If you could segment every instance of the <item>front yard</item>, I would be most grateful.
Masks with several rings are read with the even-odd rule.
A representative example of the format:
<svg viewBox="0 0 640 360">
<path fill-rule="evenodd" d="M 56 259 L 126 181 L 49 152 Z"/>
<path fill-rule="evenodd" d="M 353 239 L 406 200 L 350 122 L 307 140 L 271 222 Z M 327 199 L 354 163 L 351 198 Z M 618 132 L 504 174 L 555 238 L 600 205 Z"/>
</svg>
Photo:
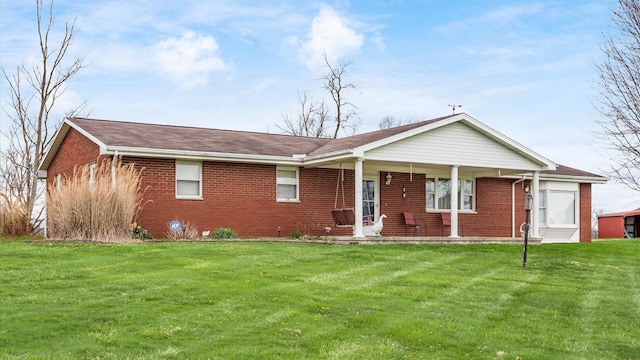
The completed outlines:
<svg viewBox="0 0 640 360">
<path fill-rule="evenodd" d="M 0 242 L 0 358 L 103 359 L 141 358 L 148 359 L 216 358 L 223 359 L 638 359 L 640 353 L 640 240 L 622 240 L 581 244 L 555 244 L 530 247 L 526 271 L 522 269 L 522 245 L 331 245 L 276 243 L 186 243 L 182 242 L 115 244 Z"/>
</svg>

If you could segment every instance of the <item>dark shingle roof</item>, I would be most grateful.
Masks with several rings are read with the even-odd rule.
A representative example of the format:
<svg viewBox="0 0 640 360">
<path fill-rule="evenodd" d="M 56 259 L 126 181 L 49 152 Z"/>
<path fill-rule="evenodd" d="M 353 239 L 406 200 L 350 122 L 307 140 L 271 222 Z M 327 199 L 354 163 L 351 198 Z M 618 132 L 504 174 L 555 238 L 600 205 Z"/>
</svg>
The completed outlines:
<svg viewBox="0 0 640 360">
<path fill-rule="evenodd" d="M 383 139 L 411 130 L 416 128 L 442 120 L 451 116 L 446 116 L 410 124 L 371 132 L 333 140 L 325 144 L 321 147 L 310 153 L 309 155 L 316 155 L 329 153 L 342 150 L 351 149 L 361 146 Z"/>
<path fill-rule="evenodd" d="M 337 139 L 318 138 L 253 132 L 152 124 L 82 118 L 71 118 L 67 120 L 108 147 L 155 149 L 159 151 L 176 151 L 264 156 L 274 156 L 291 157 L 296 154 L 321 155 L 357 148 L 405 132 L 455 116 L 450 115 L 429 120 Z M 543 171 L 542 174 L 560 177 L 577 177 L 602 179 L 606 181 L 605 177 L 559 164 L 555 171 Z"/>
<path fill-rule="evenodd" d="M 275 134 L 190 127 L 91 119 L 85 118 L 69 118 L 68 120 L 107 146 L 132 147 L 168 150 L 276 156 L 291 156 L 295 154 L 320 155 L 342 150 L 351 149 L 438 121 L 450 117 L 446 116 L 411 124 L 337 139 L 317 138 Z"/>
<path fill-rule="evenodd" d="M 308 153 L 327 143 L 331 139 L 301 137 L 295 136 L 226 130 L 152 124 L 90 119 L 84 118 L 70 118 L 69 121 L 76 125 L 107 146 L 132 147 L 168 150 L 259 155 L 272 156 L 289 156 Z"/>
<path fill-rule="evenodd" d="M 556 170 L 542 171 L 541 174 L 546 174 L 559 176 L 578 177 L 602 177 L 602 176 L 577 169 L 562 165 L 557 165 Z"/>
</svg>

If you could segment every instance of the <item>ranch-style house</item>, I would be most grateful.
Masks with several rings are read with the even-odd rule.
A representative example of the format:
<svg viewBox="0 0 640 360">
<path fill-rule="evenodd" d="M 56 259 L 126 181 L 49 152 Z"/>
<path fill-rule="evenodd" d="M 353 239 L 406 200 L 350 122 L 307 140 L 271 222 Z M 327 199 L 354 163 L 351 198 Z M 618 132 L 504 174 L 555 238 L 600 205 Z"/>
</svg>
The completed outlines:
<svg viewBox="0 0 640 360">
<path fill-rule="evenodd" d="M 146 203 L 135 220 L 157 238 L 164 237 L 172 220 L 187 221 L 202 231 L 225 227 L 233 229 L 242 238 L 288 236 L 295 231 L 323 237 L 328 226 L 331 236 L 348 236 L 359 240 L 372 236 L 373 225 L 385 214 L 382 237 L 520 238 L 525 216 L 524 205 L 526 190 L 533 196 L 530 237 L 543 242 L 591 242 L 591 185 L 607 182 L 606 177 L 559 165 L 465 113 L 460 113 L 406 125 L 335 139 L 298 137 L 288 135 L 78 118 L 67 118 L 58 130 L 39 170 L 49 185 L 72 174 L 74 167 L 114 157 L 125 163 L 133 163 L 142 170 L 142 186 Z"/>
</svg>

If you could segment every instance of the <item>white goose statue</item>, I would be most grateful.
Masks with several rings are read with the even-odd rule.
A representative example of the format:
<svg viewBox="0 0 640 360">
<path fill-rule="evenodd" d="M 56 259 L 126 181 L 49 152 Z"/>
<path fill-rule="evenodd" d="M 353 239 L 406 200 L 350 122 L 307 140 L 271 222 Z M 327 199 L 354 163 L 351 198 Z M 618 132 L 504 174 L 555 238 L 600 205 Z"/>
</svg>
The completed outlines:
<svg viewBox="0 0 640 360">
<path fill-rule="evenodd" d="M 384 214 L 382 214 L 379 218 L 378 222 L 374 224 L 372 229 L 373 231 L 374 236 L 380 237 L 381 236 L 380 233 L 382 231 L 383 227 L 383 218 L 387 218 L 388 217 Z"/>
</svg>

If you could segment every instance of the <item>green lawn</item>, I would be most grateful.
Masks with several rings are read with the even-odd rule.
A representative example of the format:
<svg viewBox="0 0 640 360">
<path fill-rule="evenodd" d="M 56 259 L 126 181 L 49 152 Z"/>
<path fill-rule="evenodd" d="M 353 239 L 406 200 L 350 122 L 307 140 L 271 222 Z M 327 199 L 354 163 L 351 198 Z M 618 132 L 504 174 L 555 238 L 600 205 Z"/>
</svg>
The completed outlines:
<svg viewBox="0 0 640 360">
<path fill-rule="evenodd" d="M 584 244 L 561 244 L 530 247 L 526 271 L 522 269 L 522 245 L 330 245 L 278 243 L 151 243 L 98 245 L 79 243 L 58 244 L 15 242 L 0 242 L 0 358 L 193 359 L 640 359 L 640 240 L 622 240 Z"/>
</svg>

